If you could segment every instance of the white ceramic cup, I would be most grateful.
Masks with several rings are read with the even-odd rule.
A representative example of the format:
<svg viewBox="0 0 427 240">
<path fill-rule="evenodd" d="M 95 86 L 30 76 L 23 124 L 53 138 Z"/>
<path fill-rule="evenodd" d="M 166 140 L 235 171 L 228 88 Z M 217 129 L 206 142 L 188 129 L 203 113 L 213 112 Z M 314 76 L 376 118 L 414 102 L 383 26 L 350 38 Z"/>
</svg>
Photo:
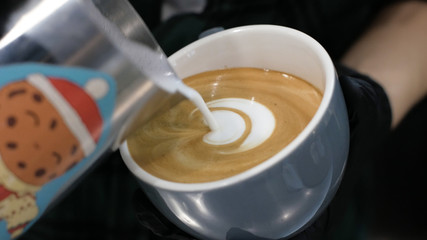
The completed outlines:
<svg viewBox="0 0 427 240">
<path fill-rule="evenodd" d="M 268 160 L 240 174 L 215 182 L 187 184 L 165 181 L 147 173 L 135 163 L 129 153 L 126 141 L 120 148 L 123 159 L 127 166 L 139 181 L 141 186 L 154 204 L 164 215 L 180 228 L 200 239 L 274 239 L 291 236 L 301 231 L 323 211 L 333 197 L 339 185 L 346 162 L 349 146 L 349 128 L 346 107 L 332 61 L 320 44 L 306 34 L 286 27 L 267 25 L 253 25 L 226 30 L 203 38 L 183 48 L 169 58 L 178 75 L 183 78 L 204 71 L 236 67 L 252 67 L 272 69 L 296 75 L 311 83 L 323 92 L 323 98 L 319 107 L 313 118 L 302 132 L 287 146 Z"/>
</svg>

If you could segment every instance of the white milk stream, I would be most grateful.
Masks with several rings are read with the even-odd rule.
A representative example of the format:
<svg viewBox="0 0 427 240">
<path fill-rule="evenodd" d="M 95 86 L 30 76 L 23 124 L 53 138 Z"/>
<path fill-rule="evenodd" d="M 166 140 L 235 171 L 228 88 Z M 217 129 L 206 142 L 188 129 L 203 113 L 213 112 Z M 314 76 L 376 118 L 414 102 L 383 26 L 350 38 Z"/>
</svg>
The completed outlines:
<svg viewBox="0 0 427 240">
<path fill-rule="evenodd" d="M 95 10 L 93 18 L 100 28 L 106 31 L 109 38 L 120 51 L 136 66 L 140 66 L 141 72 L 154 82 L 157 86 L 170 93 L 178 91 L 190 100 L 202 113 L 207 124 L 211 130 L 204 138 L 205 143 L 216 145 L 228 144 L 240 138 L 246 129 L 245 122 L 241 116 L 232 111 L 223 110 L 211 112 L 208 107 L 216 107 L 235 108 L 245 113 L 250 118 L 252 127 L 248 136 L 237 151 L 244 151 L 259 145 L 269 137 L 275 128 L 275 118 L 271 111 L 263 105 L 253 101 L 237 98 L 228 98 L 215 101 L 206 104 L 201 96 L 198 92 L 184 84 L 176 75 L 170 65 L 165 54 L 152 37 L 152 45 L 158 47 L 150 47 L 131 40 L 125 37 L 119 28 L 114 25 L 102 16 L 99 12 Z M 92 5 L 87 6 L 91 8 L 96 8 Z"/>
</svg>

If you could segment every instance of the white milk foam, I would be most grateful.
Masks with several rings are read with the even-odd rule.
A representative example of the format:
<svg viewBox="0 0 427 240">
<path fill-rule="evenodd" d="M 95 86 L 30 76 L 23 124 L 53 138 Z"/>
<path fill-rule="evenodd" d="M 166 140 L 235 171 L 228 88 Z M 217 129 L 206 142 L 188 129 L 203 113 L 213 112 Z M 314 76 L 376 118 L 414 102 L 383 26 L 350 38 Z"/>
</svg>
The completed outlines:
<svg viewBox="0 0 427 240">
<path fill-rule="evenodd" d="M 223 145 L 231 143 L 242 137 L 247 127 L 244 119 L 238 114 L 230 110 L 215 110 L 211 112 L 208 107 L 213 108 L 226 108 L 239 110 L 248 116 L 251 122 L 251 128 L 248 136 L 238 148 L 226 153 L 233 153 L 245 151 L 253 148 L 261 144 L 270 137 L 274 130 L 276 124 L 274 114 L 265 106 L 255 101 L 241 98 L 225 98 L 211 101 L 206 104 L 201 96 L 197 91 L 181 82 L 178 87 L 178 91 L 191 101 L 198 109 L 204 117 L 206 123 L 212 131 L 204 136 L 203 141 L 212 145 Z"/>
<path fill-rule="evenodd" d="M 237 150 L 236 149 L 227 153 L 233 153 L 245 151 L 254 148 L 262 143 L 270 137 L 274 130 L 276 123 L 274 115 L 267 107 L 255 101 L 241 98 L 223 98 L 206 103 L 211 108 L 215 108 L 219 107 L 239 110 L 244 113 L 249 117 L 252 126 L 249 134 Z M 204 141 L 209 144 L 213 144 L 217 145 L 226 144 L 235 141 L 241 137 L 246 127 L 243 118 L 238 114 L 232 111 L 222 110 L 215 111 L 214 109 L 213 115 L 217 121 L 219 126 L 218 130 L 211 132 L 204 136 Z M 226 139 L 229 141 L 220 142 Z M 233 135 L 233 139 L 229 138 Z"/>
<path fill-rule="evenodd" d="M 238 140 L 244 133 L 246 128 L 246 124 L 243 118 L 238 114 L 232 111 L 226 110 L 213 110 L 212 114 L 218 124 L 218 129 L 210 132 L 204 136 L 203 141 L 209 144 L 214 145 L 223 145 L 231 143 Z"/>
</svg>

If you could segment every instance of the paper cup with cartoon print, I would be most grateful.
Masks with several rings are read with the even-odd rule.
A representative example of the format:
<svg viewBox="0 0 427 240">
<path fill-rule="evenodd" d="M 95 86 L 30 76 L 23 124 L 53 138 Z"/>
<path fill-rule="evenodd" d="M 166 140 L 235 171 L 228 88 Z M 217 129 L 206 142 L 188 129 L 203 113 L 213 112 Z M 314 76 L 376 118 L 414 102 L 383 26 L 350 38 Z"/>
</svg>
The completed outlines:
<svg viewBox="0 0 427 240">
<path fill-rule="evenodd" d="M 63 68 L 34 64 L 20 64 L 0 68 L 0 74 L 5 81 L 0 87 L 0 220 L 6 224 L 5 229 L 11 237 L 16 237 L 28 227 L 32 220 L 43 213 L 49 202 L 45 199 L 53 198 L 63 184 L 70 180 L 78 172 L 83 171 L 91 165 L 90 157 L 99 150 L 98 145 L 105 142 L 105 132 L 112 111 L 100 108 L 100 104 L 114 104 L 114 82 L 109 76 L 93 71 L 83 69 Z"/>
<path fill-rule="evenodd" d="M 163 79 L 161 73 L 171 74 L 170 66 L 140 17 L 127 1 L 93 0 L 36 0 L 25 2 L 10 15 L 4 27 L 6 33 L 0 40 L 0 239 L 4 240 L 18 237 L 27 229 L 86 172 L 93 166 L 102 155 L 115 150 L 131 128 L 140 124 L 134 120 L 144 121 L 163 108 L 173 103 L 174 91 L 173 87 L 176 80 Z M 137 58 L 126 46 L 139 51 Z M 139 62 L 150 62 L 144 65 Z"/>
</svg>

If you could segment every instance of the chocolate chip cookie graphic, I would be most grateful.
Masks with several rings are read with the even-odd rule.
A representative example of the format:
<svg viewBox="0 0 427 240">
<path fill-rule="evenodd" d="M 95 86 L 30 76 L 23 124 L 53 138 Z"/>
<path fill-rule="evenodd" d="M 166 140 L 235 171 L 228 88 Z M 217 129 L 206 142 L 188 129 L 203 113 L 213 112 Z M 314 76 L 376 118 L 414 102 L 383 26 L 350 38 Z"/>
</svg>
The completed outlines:
<svg viewBox="0 0 427 240">
<path fill-rule="evenodd" d="M 12 237 L 18 236 L 27 223 L 35 217 L 38 211 L 34 200 L 35 194 L 43 185 L 67 172 L 94 151 L 102 131 L 103 120 L 96 104 L 96 98 L 108 91 L 107 87 L 101 79 L 93 79 L 89 81 L 85 89 L 65 79 L 44 76 L 39 74 L 31 74 L 25 79 L 11 83 L 0 89 L 0 220 L 6 220 L 8 230 Z M 21 207 L 20 202 L 25 205 Z"/>
</svg>

